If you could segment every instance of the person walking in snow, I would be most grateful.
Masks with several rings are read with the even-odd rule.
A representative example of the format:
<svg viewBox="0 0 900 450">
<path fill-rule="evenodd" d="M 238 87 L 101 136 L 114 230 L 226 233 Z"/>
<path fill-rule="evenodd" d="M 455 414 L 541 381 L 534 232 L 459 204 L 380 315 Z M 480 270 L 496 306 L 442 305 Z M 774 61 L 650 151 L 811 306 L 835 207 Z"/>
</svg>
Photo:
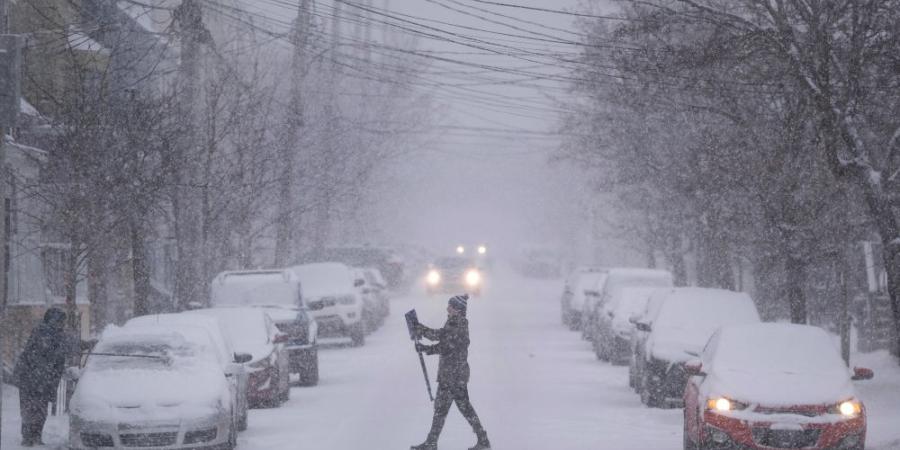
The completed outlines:
<svg viewBox="0 0 900 450">
<path fill-rule="evenodd" d="M 66 365 L 66 359 L 78 350 L 78 341 L 67 335 L 65 331 L 66 314 L 63 310 L 53 307 L 46 312 L 41 323 L 33 330 L 18 360 L 13 373 L 13 382 L 19 389 L 21 419 L 22 445 L 28 447 L 42 444 L 41 439 L 42 432 L 47 416 L 48 405 L 54 398 Z"/>
<path fill-rule="evenodd" d="M 438 375 L 438 387 L 434 407 L 434 415 L 431 429 L 424 443 L 411 447 L 411 450 L 436 450 L 438 439 L 450 408 L 455 401 L 459 410 L 470 424 L 477 437 L 477 444 L 469 450 L 490 450 L 490 444 L 487 434 L 477 414 L 470 401 L 467 386 L 470 376 L 470 368 L 467 360 L 469 343 L 468 321 L 466 317 L 468 295 L 459 295 L 449 299 L 447 310 L 448 319 L 441 329 L 433 329 L 417 323 L 417 331 L 419 335 L 437 343 L 433 345 L 416 344 L 416 350 L 431 355 L 436 354 L 440 355 Z"/>
</svg>

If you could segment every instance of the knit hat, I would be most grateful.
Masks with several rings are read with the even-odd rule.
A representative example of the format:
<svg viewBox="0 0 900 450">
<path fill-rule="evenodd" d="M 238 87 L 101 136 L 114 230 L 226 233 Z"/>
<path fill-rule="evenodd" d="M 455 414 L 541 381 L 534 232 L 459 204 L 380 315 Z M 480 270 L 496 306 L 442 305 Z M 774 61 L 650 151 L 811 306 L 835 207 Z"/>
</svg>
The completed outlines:
<svg viewBox="0 0 900 450">
<path fill-rule="evenodd" d="M 468 294 L 464 294 L 451 297 L 448 302 L 449 306 L 465 314 L 467 309 L 467 302 L 469 298 Z"/>
</svg>

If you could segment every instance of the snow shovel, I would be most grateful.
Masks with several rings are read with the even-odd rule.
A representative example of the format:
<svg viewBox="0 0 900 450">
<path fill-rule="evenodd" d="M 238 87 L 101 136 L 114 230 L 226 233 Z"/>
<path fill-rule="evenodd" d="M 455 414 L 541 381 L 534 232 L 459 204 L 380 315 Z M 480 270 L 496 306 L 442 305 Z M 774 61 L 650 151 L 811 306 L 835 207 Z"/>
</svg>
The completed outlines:
<svg viewBox="0 0 900 450">
<path fill-rule="evenodd" d="M 420 338 L 417 331 L 417 326 L 419 323 L 416 311 L 413 309 L 406 313 L 405 317 L 410 337 L 414 342 L 414 344 L 417 344 Z M 421 352 L 417 351 L 419 358 L 425 381 L 430 400 L 433 402 L 434 400 L 430 383 L 428 376 L 423 354 Z"/>
</svg>

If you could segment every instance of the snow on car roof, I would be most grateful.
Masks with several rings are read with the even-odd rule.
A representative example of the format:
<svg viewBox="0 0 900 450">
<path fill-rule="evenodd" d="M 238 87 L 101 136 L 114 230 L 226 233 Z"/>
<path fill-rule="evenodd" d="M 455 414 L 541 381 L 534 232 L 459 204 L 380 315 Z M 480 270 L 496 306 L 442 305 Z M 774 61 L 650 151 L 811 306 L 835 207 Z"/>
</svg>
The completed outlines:
<svg viewBox="0 0 900 450">
<path fill-rule="evenodd" d="M 214 306 L 274 306 L 297 307 L 299 302 L 299 281 L 291 270 L 270 270 L 268 271 L 234 271 L 221 273 L 213 281 L 211 287 L 211 301 Z"/>
<path fill-rule="evenodd" d="M 222 328 L 221 324 L 215 318 L 207 316 L 202 317 L 184 314 L 158 314 L 131 318 L 124 327 L 135 326 L 148 326 L 150 327 L 162 325 L 169 326 L 175 326 L 194 327 L 205 330 L 208 334 L 214 345 L 220 364 L 224 365 L 232 362 L 234 358 L 234 352 L 231 340 L 227 336 Z"/>
<path fill-rule="evenodd" d="M 699 352 L 714 332 L 721 326 L 760 322 L 758 311 L 748 294 L 721 289 L 688 287 L 662 289 L 653 294 L 652 298 L 661 298 L 658 311 L 652 321 L 651 341 L 654 355 L 672 361 L 681 361 L 689 359 L 686 351 Z"/>
<path fill-rule="evenodd" d="M 243 308 L 239 307 L 227 308 L 213 308 L 188 311 L 183 314 L 213 317 L 217 319 L 233 344 L 236 353 L 247 353 L 253 356 L 253 361 L 269 356 L 271 349 L 270 329 L 267 325 L 268 318 L 266 312 L 261 308 Z"/>
<path fill-rule="evenodd" d="M 315 298 L 324 296 L 345 295 L 354 294 L 353 277 L 349 267 L 345 264 L 333 262 L 327 262 L 325 263 L 317 263 L 307 264 L 291 267 L 295 274 L 296 273 L 300 280 L 301 291 L 304 298 Z"/>
<path fill-rule="evenodd" d="M 755 402 L 769 406 L 831 404 L 851 398 L 854 393 L 848 369 L 841 358 L 838 350 L 828 333 L 819 328 L 803 325 L 772 323 L 755 324 L 723 327 L 712 341 L 703 358 L 712 378 L 710 387 L 716 395 L 727 395 L 742 401 Z"/>
</svg>

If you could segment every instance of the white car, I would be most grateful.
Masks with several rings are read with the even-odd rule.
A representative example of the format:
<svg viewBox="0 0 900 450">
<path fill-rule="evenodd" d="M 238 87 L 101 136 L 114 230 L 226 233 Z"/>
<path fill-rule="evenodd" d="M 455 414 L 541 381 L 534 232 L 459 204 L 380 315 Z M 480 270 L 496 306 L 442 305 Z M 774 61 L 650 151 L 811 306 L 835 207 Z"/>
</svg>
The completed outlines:
<svg viewBox="0 0 900 450">
<path fill-rule="evenodd" d="M 356 347 L 365 344 L 365 329 L 363 321 L 363 301 L 358 290 L 358 286 L 349 266 L 339 263 L 328 262 L 307 264 L 290 268 L 299 278 L 303 303 L 317 323 L 319 334 L 323 336 L 348 336 Z"/>
<path fill-rule="evenodd" d="M 151 448 L 155 449 L 232 448 L 236 445 L 238 413 L 236 409 L 234 391 L 222 370 L 215 344 L 206 331 L 199 327 L 171 325 L 133 326 L 124 328 L 110 327 L 104 333 L 78 376 L 78 382 L 70 404 L 70 449 L 104 448 Z"/>
<path fill-rule="evenodd" d="M 609 270 L 606 277 L 595 292 L 591 292 L 584 307 L 583 318 L 584 324 L 583 329 L 587 339 L 592 341 L 594 350 L 598 359 L 619 362 L 616 357 L 621 357 L 623 350 L 630 348 L 621 342 L 617 344 L 614 339 L 614 334 L 611 328 L 612 310 L 608 307 L 619 300 L 619 292 L 626 287 L 673 287 L 673 278 L 671 273 L 665 270 L 638 268 L 614 268 Z"/>
<path fill-rule="evenodd" d="M 578 274 L 573 284 L 571 295 L 568 300 L 570 315 L 570 329 L 575 330 L 583 330 L 584 321 L 583 312 L 588 301 L 587 297 L 589 292 L 598 290 L 598 285 L 600 285 L 605 281 L 607 274 L 604 270 L 600 272 L 587 272 Z"/>
<path fill-rule="evenodd" d="M 132 318 L 125 324 L 125 328 L 136 327 L 170 326 L 193 327 L 204 331 L 213 343 L 216 358 L 224 375 L 229 381 L 234 394 L 235 409 L 238 413 L 237 426 L 238 431 L 246 431 L 248 424 L 248 407 L 247 392 L 249 384 L 249 373 L 243 364 L 252 361 L 252 355 L 243 353 L 236 353 L 229 337 L 217 319 L 210 317 L 202 317 L 183 314 L 157 314 Z"/>
</svg>

